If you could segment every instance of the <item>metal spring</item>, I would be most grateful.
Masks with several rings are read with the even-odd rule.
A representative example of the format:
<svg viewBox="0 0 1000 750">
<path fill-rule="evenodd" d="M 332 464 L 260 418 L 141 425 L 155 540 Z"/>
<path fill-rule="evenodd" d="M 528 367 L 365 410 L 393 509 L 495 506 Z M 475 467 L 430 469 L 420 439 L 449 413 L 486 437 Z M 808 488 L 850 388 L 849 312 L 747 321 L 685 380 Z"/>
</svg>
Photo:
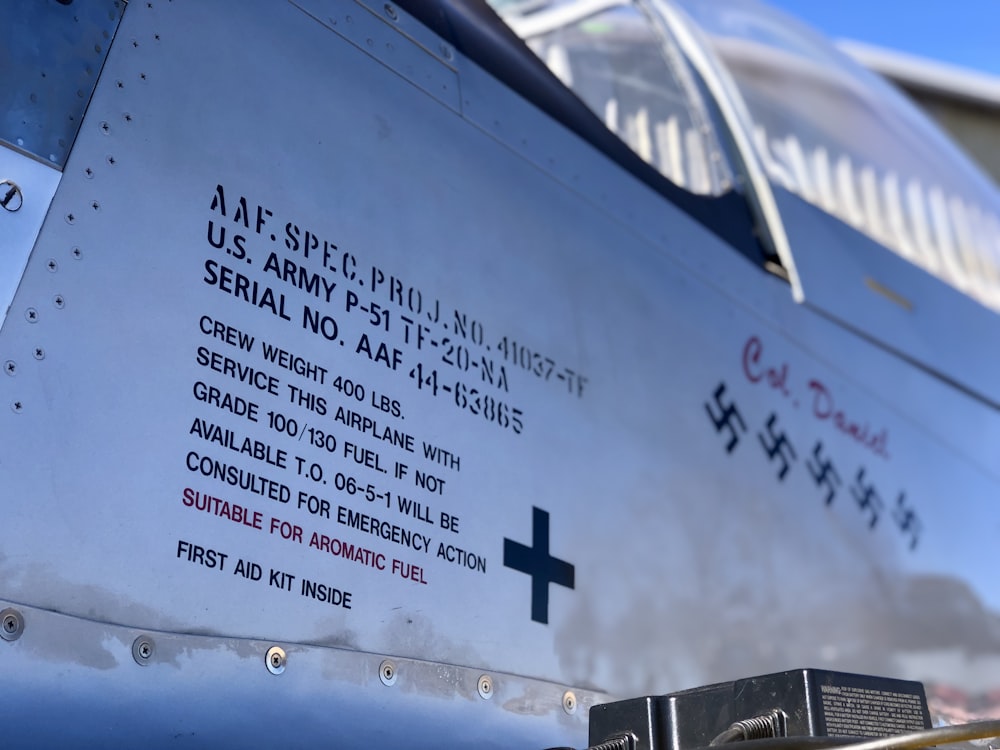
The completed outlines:
<svg viewBox="0 0 1000 750">
<path fill-rule="evenodd" d="M 745 740 L 751 740 L 772 738 L 776 735 L 773 715 L 763 715 L 735 722 L 730 726 L 733 728 L 739 728 L 743 733 Z"/>
<path fill-rule="evenodd" d="M 610 739 L 600 744 L 589 747 L 587 750 L 630 750 L 634 747 L 632 738 L 627 736 L 622 736 Z"/>
</svg>

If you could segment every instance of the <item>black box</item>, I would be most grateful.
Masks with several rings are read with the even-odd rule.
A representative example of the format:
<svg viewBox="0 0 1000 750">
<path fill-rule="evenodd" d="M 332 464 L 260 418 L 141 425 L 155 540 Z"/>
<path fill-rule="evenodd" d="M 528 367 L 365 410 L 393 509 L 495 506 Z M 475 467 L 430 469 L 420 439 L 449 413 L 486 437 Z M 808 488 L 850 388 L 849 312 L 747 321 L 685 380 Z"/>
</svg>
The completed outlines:
<svg viewBox="0 0 1000 750">
<path fill-rule="evenodd" d="M 931 726 L 924 688 L 921 683 L 812 669 L 802 669 L 732 681 L 660 696 L 640 698 L 595 706 L 590 710 L 589 731 L 590 746 L 597 745 L 617 736 L 632 736 L 634 740 L 626 744 L 637 750 L 690 750 L 707 747 L 712 740 L 736 721 L 769 715 L 776 729 L 775 736 L 847 736 L 871 738 L 922 730 Z"/>
</svg>

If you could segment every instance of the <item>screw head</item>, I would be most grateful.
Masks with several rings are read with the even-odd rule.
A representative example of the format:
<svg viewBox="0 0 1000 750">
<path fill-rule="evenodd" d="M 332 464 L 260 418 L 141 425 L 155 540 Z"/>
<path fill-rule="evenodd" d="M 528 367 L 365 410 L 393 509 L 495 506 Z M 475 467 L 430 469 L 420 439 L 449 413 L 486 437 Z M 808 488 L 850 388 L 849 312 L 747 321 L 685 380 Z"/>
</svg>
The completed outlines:
<svg viewBox="0 0 1000 750">
<path fill-rule="evenodd" d="M 79 247 L 75 247 L 71 250 L 71 254 L 74 259 L 78 259 L 82 258 L 83 252 Z"/>
<path fill-rule="evenodd" d="M 390 19 L 394 21 L 398 20 L 398 15 L 394 7 L 391 4 L 387 3 L 384 6 L 384 11 L 386 16 Z"/>
<path fill-rule="evenodd" d="M 22 402 L 20 400 L 16 400 L 11 403 L 11 410 L 15 413 L 21 413 L 24 407 Z"/>
<path fill-rule="evenodd" d="M 12 377 L 16 375 L 17 367 L 16 363 L 11 360 L 7 360 L 4 364 L 3 368 L 7 375 L 12 376 Z"/>
<path fill-rule="evenodd" d="M 49 271 L 55 273 L 58 269 L 58 265 L 55 259 L 49 258 L 46 263 L 46 266 Z"/>
<path fill-rule="evenodd" d="M 268 671 L 274 675 L 281 675 L 285 670 L 287 661 L 287 657 L 285 651 L 281 647 L 273 646 L 267 650 L 265 658 L 265 665 Z"/>
<path fill-rule="evenodd" d="M 0 638 L 6 641 L 14 641 L 22 636 L 24 628 L 24 621 L 22 615 L 18 610 L 11 608 L 7 608 L 0 612 Z"/>
<path fill-rule="evenodd" d="M 566 691 L 563 696 L 562 703 L 564 711 L 568 714 L 575 714 L 577 707 L 577 700 L 575 694 L 571 691 Z"/>
<path fill-rule="evenodd" d="M 481 675 L 478 680 L 477 689 L 479 694 L 482 699 L 487 700 L 491 699 L 494 693 L 493 681 L 489 675 Z"/>
<path fill-rule="evenodd" d="M 379 669 L 379 677 L 382 683 L 387 686 L 391 686 L 396 683 L 397 675 L 397 671 L 395 663 L 388 659 L 381 661 Z"/>
<path fill-rule="evenodd" d="M 61 295 L 55 295 L 53 298 L 53 304 L 56 309 L 63 309 L 65 306 L 65 298 Z"/>
<path fill-rule="evenodd" d="M 37 309 L 28 307 L 25 312 L 25 316 L 26 320 L 30 323 L 36 323 L 38 319 L 38 314 Z"/>
<path fill-rule="evenodd" d="M 135 639 L 132 646 L 132 655 L 137 664 L 141 666 L 145 666 L 149 664 L 155 649 L 155 645 L 152 639 L 148 636 L 142 635 Z"/>
<path fill-rule="evenodd" d="M 34 359 L 41 361 L 45 358 L 45 353 L 44 349 L 40 347 L 36 347 L 33 352 Z"/>
</svg>

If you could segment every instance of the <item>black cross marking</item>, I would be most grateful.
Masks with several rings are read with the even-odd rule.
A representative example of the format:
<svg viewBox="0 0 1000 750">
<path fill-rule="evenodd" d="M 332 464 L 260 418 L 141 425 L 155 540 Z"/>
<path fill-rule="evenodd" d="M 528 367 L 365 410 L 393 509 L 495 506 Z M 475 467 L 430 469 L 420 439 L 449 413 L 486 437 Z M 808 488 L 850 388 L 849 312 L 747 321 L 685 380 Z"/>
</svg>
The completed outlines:
<svg viewBox="0 0 1000 750">
<path fill-rule="evenodd" d="M 565 561 L 552 557 L 549 553 L 549 513 L 533 506 L 533 537 L 532 548 L 507 538 L 504 539 L 504 566 L 530 575 L 532 580 L 532 593 L 531 620 L 544 624 L 548 624 L 549 583 L 554 583 L 571 589 L 575 587 L 575 567 Z"/>
<path fill-rule="evenodd" d="M 836 493 L 837 487 L 843 482 L 830 460 L 821 458 L 823 443 L 818 440 L 812 452 L 813 460 L 807 459 L 806 465 L 817 485 L 826 487 L 828 491 L 826 497 L 826 505 L 831 505 Z"/>
<path fill-rule="evenodd" d="M 734 402 L 725 407 L 721 401 L 726 389 L 725 381 L 720 383 L 713 395 L 716 404 L 718 408 L 718 415 L 714 414 L 711 406 L 708 402 L 704 403 L 705 410 L 715 426 L 717 431 L 721 433 L 723 429 L 728 429 L 730 437 L 726 447 L 727 453 L 731 453 L 739 441 L 739 435 L 737 431 L 737 426 L 745 433 L 747 429 L 746 425 Z"/>
<path fill-rule="evenodd" d="M 896 507 L 893 512 L 893 516 L 896 521 L 899 528 L 904 534 L 908 532 L 911 536 L 910 550 L 914 550 L 918 543 L 920 534 L 922 530 L 922 524 L 914 511 L 906 507 L 905 497 L 905 493 L 901 492 L 897 499 Z"/>
<path fill-rule="evenodd" d="M 864 481 L 866 470 L 863 466 L 857 473 L 856 478 L 856 486 L 852 487 L 851 491 L 859 507 L 863 511 L 869 511 L 871 515 L 870 528 L 874 528 L 876 526 L 883 503 L 876 489 L 873 484 L 865 484 Z"/>
<path fill-rule="evenodd" d="M 787 435 L 783 431 L 779 434 L 774 431 L 778 416 L 772 412 L 766 424 L 767 430 L 767 439 L 763 433 L 758 433 L 759 441 L 772 462 L 777 458 L 781 463 L 781 467 L 778 472 L 778 477 L 780 481 L 784 480 L 790 468 L 790 461 L 797 460 L 797 455 L 792 445 L 787 439 Z"/>
</svg>

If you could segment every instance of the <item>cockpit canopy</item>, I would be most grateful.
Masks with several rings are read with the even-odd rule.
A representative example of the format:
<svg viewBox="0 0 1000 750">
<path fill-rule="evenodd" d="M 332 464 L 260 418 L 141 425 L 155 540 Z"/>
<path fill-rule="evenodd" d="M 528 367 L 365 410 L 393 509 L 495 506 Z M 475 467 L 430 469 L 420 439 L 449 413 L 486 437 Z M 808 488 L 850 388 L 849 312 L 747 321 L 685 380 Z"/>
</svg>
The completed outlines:
<svg viewBox="0 0 1000 750">
<path fill-rule="evenodd" d="M 680 187 L 697 194 L 717 195 L 740 187 L 746 159 L 760 164 L 772 185 L 786 189 L 859 230 L 902 257 L 987 306 L 1000 311 L 1000 192 L 959 149 L 890 84 L 856 64 L 810 28 L 756 0 L 574 0 L 548 3 L 494 3 L 499 13 L 555 74 L 639 156 Z M 705 83 L 705 74 L 678 39 L 699 44 L 727 78 L 733 107 L 748 115 L 744 142 L 752 144 L 753 155 L 740 154 L 735 148 L 731 121 L 724 121 Z"/>
</svg>

